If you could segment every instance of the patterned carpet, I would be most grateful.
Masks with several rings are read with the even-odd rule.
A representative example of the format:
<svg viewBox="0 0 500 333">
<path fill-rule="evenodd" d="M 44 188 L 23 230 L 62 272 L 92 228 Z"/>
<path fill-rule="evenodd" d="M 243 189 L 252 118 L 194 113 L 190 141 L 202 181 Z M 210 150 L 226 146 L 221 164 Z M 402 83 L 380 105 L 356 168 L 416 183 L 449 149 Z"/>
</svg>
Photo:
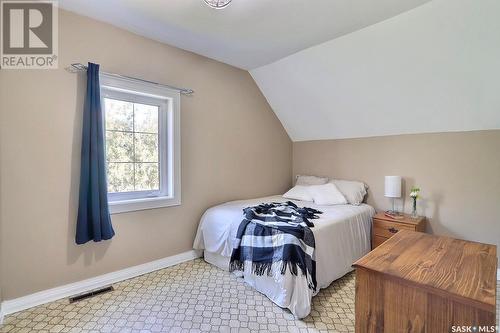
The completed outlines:
<svg viewBox="0 0 500 333">
<path fill-rule="evenodd" d="M 192 261 L 115 284 L 115 291 L 71 304 L 66 300 L 54 302 L 11 315 L 6 317 L 1 332 L 176 332 L 354 332 L 354 273 L 349 274 L 333 283 L 329 288 L 321 290 L 319 294 L 313 298 L 313 309 L 310 315 L 303 320 L 295 320 L 289 311 L 279 308 L 261 294 L 252 289 L 241 280 L 228 273 L 197 259 Z"/>
<path fill-rule="evenodd" d="M 289 311 L 280 308 L 259 293 L 231 274 L 206 263 L 201 259 L 191 261 L 115 284 L 115 291 L 71 304 L 66 300 L 54 302 L 11 315 L 6 317 L 1 332 L 176 332 L 354 332 L 354 274 L 350 274 L 337 281 L 313 298 L 313 311 L 304 321 L 295 320 Z"/>
</svg>

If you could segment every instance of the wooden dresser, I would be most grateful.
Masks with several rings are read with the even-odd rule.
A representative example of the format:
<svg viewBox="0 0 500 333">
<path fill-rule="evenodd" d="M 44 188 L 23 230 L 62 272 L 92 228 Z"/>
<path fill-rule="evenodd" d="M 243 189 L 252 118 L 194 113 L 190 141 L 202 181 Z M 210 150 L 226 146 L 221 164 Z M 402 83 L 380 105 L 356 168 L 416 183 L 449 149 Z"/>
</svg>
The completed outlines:
<svg viewBox="0 0 500 333">
<path fill-rule="evenodd" d="M 379 212 L 373 217 L 372 236 L 372 249 L 377 247 L 391 237 L 400 230 L 409 230 L 425 232 L 425 228 L 426 218 L 422 216 L 415 219 L 410 217 L 411 216 L 407 214 L 403 214 L 401 219 L 394 219 L 385 215 L 383 212 Z"/>
<path fill-rule="evenodd" d="M 452 332 L 452 325 L 467 326 L 488 326 L 490 330 L 485 330 L 481 332 L 495 332 L 491 329 L 495 324 L 496 280 L 497 264 L 496 246 L 431 235 L 403 229 L 381 245 L 355 263 L 356 273 L 356 294 L 355 298 L 356 332 L 360 333 L 369 332 L 414 332 L 441 333 Z"/>
</svg>

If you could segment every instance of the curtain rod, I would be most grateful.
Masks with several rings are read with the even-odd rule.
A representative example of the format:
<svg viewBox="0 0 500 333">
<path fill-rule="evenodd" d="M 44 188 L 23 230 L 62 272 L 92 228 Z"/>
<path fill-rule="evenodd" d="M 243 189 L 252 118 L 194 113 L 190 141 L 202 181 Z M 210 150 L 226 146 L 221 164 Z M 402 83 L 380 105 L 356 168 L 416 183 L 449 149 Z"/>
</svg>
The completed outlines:
<svg viewBox="0 0 500 333">
<path fill-rule="evenodd" d="M 173 86 L 158 83 L 133 77 L 112 73 L 102 72 L 104 74 L 116 77 L 128 79 L 152 84 L 159 86 L 165 87 L 170 89 L 177 90 L 182 94 L 185 95 L 190 95 L 194 93 L 194 90 L 186 88 L 181 88 Z M 67 72 L 74 73 L 85 71 L 87 70 L 87 66 L 80 63 L 73 63 L 66 67 Z"/>
</svg>

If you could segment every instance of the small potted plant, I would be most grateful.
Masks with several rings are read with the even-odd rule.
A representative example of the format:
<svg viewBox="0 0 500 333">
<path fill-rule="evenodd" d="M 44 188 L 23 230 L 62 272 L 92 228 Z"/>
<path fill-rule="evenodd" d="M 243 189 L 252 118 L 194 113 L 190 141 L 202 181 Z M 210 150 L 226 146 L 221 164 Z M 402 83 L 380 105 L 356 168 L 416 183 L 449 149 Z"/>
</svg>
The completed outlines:
<svg viewBox="0 0 500 333">
<path fill-rule="evenodd" d="M 411 197 L 413 201 L 412 212 L 411 217 L 414 218 L 418 218 L 417 211 L 417 199 L 421 198 L 420 197 L 419 193 L 420 191 L 420 189 L 416 187 L 412 187 L 410 191 L 410 197 Z"/>
</svg>

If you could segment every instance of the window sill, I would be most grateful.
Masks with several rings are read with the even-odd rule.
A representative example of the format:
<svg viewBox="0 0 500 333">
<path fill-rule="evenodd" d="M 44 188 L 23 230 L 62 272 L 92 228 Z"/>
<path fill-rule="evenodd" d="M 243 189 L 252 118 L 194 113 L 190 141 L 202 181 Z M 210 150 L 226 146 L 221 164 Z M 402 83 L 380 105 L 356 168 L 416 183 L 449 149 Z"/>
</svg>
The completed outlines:
<svg viewBox="0 0 500 333">
<path fill-rule="evenodd" d="M 167 207 L 172 206 L 176 206 L 181 204 L 180 198 L 172 197 L 156 197 L 152 198 L 148 198 L 136 199 L 117 201 L 112 201 L 108 202 L 110 214 L 116 214 L 144 210 Z"/>
</svg>

